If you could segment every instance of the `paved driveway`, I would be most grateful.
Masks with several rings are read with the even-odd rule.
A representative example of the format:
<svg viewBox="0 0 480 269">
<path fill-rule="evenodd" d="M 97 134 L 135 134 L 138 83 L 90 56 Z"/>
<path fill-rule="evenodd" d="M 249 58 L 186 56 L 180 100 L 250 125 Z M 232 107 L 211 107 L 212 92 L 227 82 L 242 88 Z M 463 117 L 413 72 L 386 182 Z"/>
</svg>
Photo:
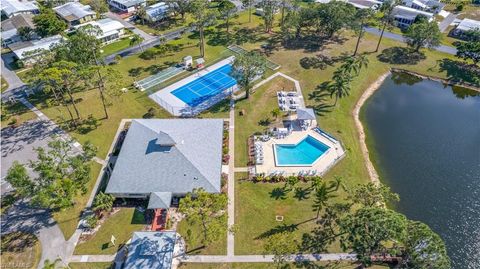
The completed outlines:
<svg viewBox="0 0 480 269">
<path fill-rule="evenodd" d="M 57 128 L 49 128 L 53 123 L 49 121 L 37 119 L 35 120 L 28 121 L 16 128 L 6 127 L 1 130 L 1 178 L 3 179 L 6 175 L 8 170 L 15 160 L 23 164 L 27 164 L 31 160 L 35 160 L 37 155 L 34 149 L 38 147 L 45 147 L 54 135 L 59 134 L 60 130 Z M 10 185 L 2 181 L 2 194 L 5 192 L 10 190 Z"/>
</svg>

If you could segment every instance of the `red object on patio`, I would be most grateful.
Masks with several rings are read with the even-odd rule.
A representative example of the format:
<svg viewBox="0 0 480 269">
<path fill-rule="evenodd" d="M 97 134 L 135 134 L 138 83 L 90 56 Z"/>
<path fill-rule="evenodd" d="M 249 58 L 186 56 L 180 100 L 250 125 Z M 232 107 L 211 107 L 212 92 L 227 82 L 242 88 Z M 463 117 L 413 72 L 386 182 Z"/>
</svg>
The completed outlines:
<svg viewBox="0 0 480 269">
<path fill-rule="evenodd" d="M 166 209 L 155 209 L 154 218 L 153 218 L 151 230 L 154 231 L 158 231 L 165 230 L 168 217 L 168 210 Z"/>
</svg>

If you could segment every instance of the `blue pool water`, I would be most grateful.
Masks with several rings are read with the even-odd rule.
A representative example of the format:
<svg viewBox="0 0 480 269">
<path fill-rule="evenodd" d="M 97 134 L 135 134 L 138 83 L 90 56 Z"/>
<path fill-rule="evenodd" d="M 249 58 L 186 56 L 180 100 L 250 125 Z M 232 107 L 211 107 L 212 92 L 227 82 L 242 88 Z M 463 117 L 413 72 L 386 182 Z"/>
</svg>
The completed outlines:
<svg viewBox="0 0 480 269">
<path fill-rule="evenodd" d="M 295 145 L 289 144 L 278 144 L 274 145 L 275 149 L 276 163 L 280 166 L 310 166 L 321 156 L 330 148 L 316 139 L 309 135 L 304 139 Z"/>
<path fill-rule="evenodd" d="M 227 89 L 237 84 L 236 80 L 229 75 L 233 66 L 227 64 L 187 84 L 171 92 L 175 96 L 191 107 L 194 107 L 217 95 L 221 93 Z"/>
</svg>

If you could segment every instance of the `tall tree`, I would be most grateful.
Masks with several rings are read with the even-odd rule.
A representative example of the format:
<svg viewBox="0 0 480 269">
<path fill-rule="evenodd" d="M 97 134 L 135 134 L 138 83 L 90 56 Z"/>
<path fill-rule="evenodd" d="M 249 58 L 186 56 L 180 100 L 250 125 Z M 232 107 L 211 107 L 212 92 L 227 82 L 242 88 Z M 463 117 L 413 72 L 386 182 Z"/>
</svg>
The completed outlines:
<svg viewBox="0 0 480 269">
<path fill-rule="evenodd" d="M 279 0 L 261 0 L 259 4 L 262 9 L 263 9 L 263 13 L 264 13 L 262 17 L 264 21 L 265 31 L 265 32 L 269 33 L 272 31 L 275 17 L 275 13 L 278 11 L 279 5 Z"/>
<path fill-rule="evenodd" d="M 18 161 L 14 161 L 12 165 L 9 169 L 5 178 L 5 180 L 15 187 L 16 193 L 22 197 L 25 197 L 33 192 L 33 185 L 31 184 L 31 180 L 26 169 L 24 165 L 21 165 Z"/>
<path fill-rule="evenodd" d="M 142 43 L 142 39 L 139 35 L 135 34 L 131 37 L 130 41 L 130 45 L 133 46 L 137 46 L 139 47 L 142 52 L 143 50 L 143 49 L 141 45 Z"/>
<path fill-rule="evenodd" d="M 338 31 L 350 25 L 350 24 L 354 19 L 355 12 L 355 8 L 351 4 L 341 1 L 333 1 L 323 4 L 319 4 L 316 9 L 317 11 L 317 31 L 321 33 L 324 37 L 328 38 L 332 38 Z"/>
<path fill-rule="evenodd" d="M 35 179 L 27 178 L 16 163 L 10 170 L 6 179 L 14 188 L 25 196 L 31 199 L 32 203 L 44 207 L 54 209 L 64 209 L 70 207 L 74 204 L 74 197 L 80 192 L 84 194 L 87 190 L 87 184 L 90 178 L 90 162 L 95 155 L 96 149 L 88 142 L 84 144 L 82 153 L 75 153 L 72 141 L 66 141 L 60 138 L 56 138 L 48 144 L 48 148 L 36 148 L 37 156 L 37 161 L 30 161 L 30 167 L 35 171 L 36 175 Z"/>
<path fill-rule="evenodd" d="M 207 0 L 192 0 L 191 3 L 192 7 L 191 12 L 193 16 L 194 22 L 191 24 L 195 27 L 199 34 L 200 44 L 200 53 L 201 57 L 205 57 L 205 39 L 204 32 L 205 28 L 214 24 L 215 22 L 216 15 L 215 11 L 209 8 L 210 2 Z"/>
<path fill-rule="evenodd" d="M 290 0 L 281 0 L 280 7 L 281 12 L 280 27 L 283 27 L 284 25 L 285 17 L 285 13 L 287 8 L 290 4 Z"/>
<path fill-rule="evenodd" d="M 252 13 L 252 4 L 253 0 L 241 0 L 241 1 L 243 5 L 243 7 L 247 7 L 249 16 L 249 23 L 251 23 Z"/>
<path fill-rule="evenodd" d="M 401 242 L 405 237 L 407 221 L 404 215 L 388 209 L 377 207 L 364 207 L 352 214 L 348 214 L 345 218 L 340 221 L 340 230 L 342 234 L 340 241 L 341 245 L 344 250 L 353 250 L 357 255 L 359 260 L 364 264 L 370 264 L 370 259 L 371 255 L 387 250 L 394 250 L 396 246 L 395 242 Z"/>
<path fill-rule="evenodd" d="M 58 18 L 53 10 L 49 8 L 41 8 L 40 14 L 35 16 L 33 19 L 36 28 L 36 32 L 42 37 L 44 37 L 58 34 L 62 32 L 67 28 L 67 24 L 62 20 Z"/>
<path fill-rule="evenodd" d="M 200 225 L 202 230 L 203 236 L 202 241 L 205 246 L 225 234 L 227 229 L 225 209 L 227 205 L 228 200 L 225 194 L 221 194 L 209 193 L 202 189 L 194 189 L 192 193 L 188 193 L 185 198 L 180 200 L 179 211 L 186 215 L 186 219 L 192 224 Z"/>
<path fill-rule="evenodd" d="M 28 26 L 23 26 L 25 27 L 20 27 L 17 31 L 22 41 L 28 41 L 33 39 L 35 35 L 35 31 L 31 28 Z"/>
<path fill-rule="evenodd" d="M 297 252 L 298 247 L 295 241 L 293 234 L 289 232 L 284 232 L 278 233 L 272 235 L 267 238 L 265 245 L 265 254 L 269 255 L 273 254 L 274 256 L 273 260 L 276 265 L 276 268 L 282 268 L 288 261 L 291 255 Z"/>
<path fill-rule="evenodd" d="M 450 260 L 447 253 L 445 244 L 438 234 L 434 233 L 426 224 L 415 221 L 408 221 L 407 228 L 406 237 L 404 241 L 405 250 L 404 252 L 403 263 L 406 268 L 444 269 L 448 269 L 451 268 Z"/>
<path fill-rule="evenodd" d="M 145 6 L 141 5 L 138 5 L 135 10 L 135 15 L 141 20 L 141 24 L 144 25 L 145 23 L 147 14 Z"/>
<path fill-rule="evenodd" d="M 101 33 L 100 28 L 89 25 L 80 28 L 72 35 L 67 39 L 63 40 L 59 45 L 55 46 L 53 50 L 57 61 L 68 61 L 76 63 L 80 65 L 90 65 L 95 62 L 93 51 L 98 54 L 101 46 L 101 42 L 95 36 Z"/>
<path fill-rule="evenodd" d="M 480 61 L 480 30 L 475 30 L 477 31 L 472 31 L 467 34 L 467 40 L 464 42 L 457 42 L 456 46 L 457 50 L 456 56 L 466 61 L 471 60 L 475 66 L 479 66 L 478 65 Z"/>
<path fill-rule="evenodd" d="M 237 83 L 241 89 L 245 90 L 247 100 L 249 97 L 251 88 L 252 88 L 254 80 L 259 77 L 262 76 L 266 69 L 266 61 L 263 56 L 256 52 L 248 52 L 248 53 L 237 56 L 234 61 L 231 75 L 236 79 Z"/>
<path fill-rule="evenodd" d="M 382 24 L 382 28 L 381 32 L 376 48 L 375 52 L 378 52 L 380 45 L 384 35 L 384 33 L 387 27 L 392 26 L 393 26 L 395 20 L 394 19 L 393 13 L 394 9 L 396 6 L 401 4 L 401 0 L 385 0 L 382 4 L 379 11 L 380 17 L 380 21 Z"/>
<path fill-rule="evenodd" d="M 226 30 L 227 33 L 229 33 L 230 19 L 235 15 L 237 10 L 235 4 L 228 0 L 223 0 L 219 2 L 218 9 L 223 20 L 224 19 L 225 20 Z"/>
<path fill-rule="evenodd" d="M 318 219 L 320 215 L 320 211 L 326 207 L 327 206 L 327 202 L 332 198 L 337 197 L 334 193 L 338 190 L 341 181 L 338 179 L 339 180 L 331 181 L 328 185 L 326 182 L 322 182 L 316 189 L 314 195 L 314 201 L 312 207 L 315 212 L 316 210 L 316 219 Z"/>
<path fill-rule="evenodd" d="M 173 2 L 174 10 L 180 14 L 182 20 L 185 20 L 185 14 L 191 12 L 192 10 L 192 1 L 188 0 L 175 0 L 171 2 Z"/>
<path fill-rule="evenodd" d="M 430 21 L 422 19 L 415 23 L 410 26 L 405 34 L 405 37 L 407 41 L 408 46 L 412 48 L 417 54 L 421 48 L 425 47 L 431 49 L 440 45 L 440 42 L 442 38 L 442 35 L 439 29 L 438 25 L 436 21 Z"/>
<path fill-rule="evenodd" d="M 382 206 L 386 203 L 391 202 L 396 202 L 400 200 L 398 194 L 391 192 L 390 188 L 383 184 L 377 185 L 371 182 L 366 184 L 358 185 L 349 191 L 349 198 L 354 202 L 366 207 Z"/>
<path fill-rule="evenodd" d="M 357 10 L 352 27 L 354 30 L 358 35 L 358 36 L 353 56 L 356 56 L 358 51 L 359 45 L 362 37 L 363 37 L 365 31 L 364 27 L 365 28 L 373 18 L 375 13 L 372 9 L 368 8 L 364 9 L 361 9 Z"/>
</svg>

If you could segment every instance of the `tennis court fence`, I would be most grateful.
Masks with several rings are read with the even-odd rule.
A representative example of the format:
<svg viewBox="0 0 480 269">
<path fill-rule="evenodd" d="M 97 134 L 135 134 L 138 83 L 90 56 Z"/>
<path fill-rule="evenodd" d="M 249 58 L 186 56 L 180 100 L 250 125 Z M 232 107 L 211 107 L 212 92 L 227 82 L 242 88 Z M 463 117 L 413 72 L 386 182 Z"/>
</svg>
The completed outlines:
<svg viewBox="0 0 480 269">
<path fill-rule="evenodd" d="M 143 91 L 158 85 L 167 80 L 183 72 L 185 72 L 185 70 L 182 65 L 176 65 L 178 66 L 169 67 L 164 70 L 161 71 L 154 75 L 148 77 L 139 81 L 134 82 L 134 86 L 142 91 Z"/>
<path fill-rule="evenodd" d="M 245 54 L 249 51 L 248 50 L 238 45 L 231 45 L 227 47 L 228 49 L 237 54 Z M 266 59 L 266 65 L 269 69 L 274 70 L 276 70 L 280 68 L 282 66 L 268 59 Z"/>
</svg>

